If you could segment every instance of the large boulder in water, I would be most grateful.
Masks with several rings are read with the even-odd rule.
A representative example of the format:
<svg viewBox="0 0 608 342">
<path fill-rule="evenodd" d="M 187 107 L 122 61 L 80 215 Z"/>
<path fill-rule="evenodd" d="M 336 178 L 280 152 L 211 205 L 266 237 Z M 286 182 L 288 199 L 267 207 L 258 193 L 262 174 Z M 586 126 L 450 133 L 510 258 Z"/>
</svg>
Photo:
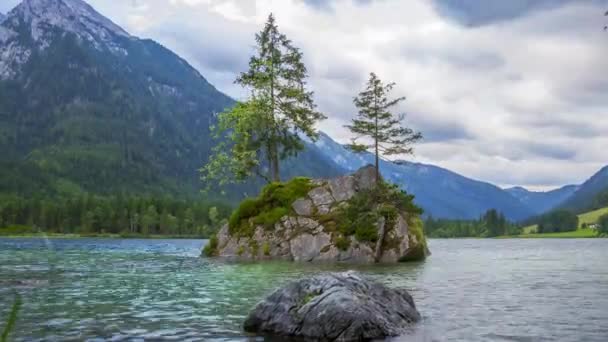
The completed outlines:
<svg viewBox="0 0 608 342">
<path fill-rule="evenodd" d="M 379 283 L 370 281 L 353 272 L 346 272 L 321 275 L 296 281 L 277 290 L 255 307 L 244 322 L 244 329 L 248 332 L 261 334 L 300 338 L 307 340 L 338 341 L 354 341 L 376 339 L 401 335 L 408 331 L 413 323 L 419 321 L 421 317 L 410 294 L 406 290 L 391 289 Z"/>
<path fill-rule="evenodd" d="M 232 215 L 229 223 L 224 226 L 206 248 L 205 253 L 210 256 L 241 260 L 257 260 L 278 259 L 305 262 L 315 261 L 364 263 L 410 261 L 423 259 L 429 254 L 424 235 L 418 209 L 412 202 L 413 197 L 382 181 L 376 186 L 374 166 L 367 166 L 353 174 L 332 179 L 318 179 L 296 178 L 286 183 L 273 183 L 267 186 L 257 198 L 251 198 L 242 202 Z"/>
</svg>

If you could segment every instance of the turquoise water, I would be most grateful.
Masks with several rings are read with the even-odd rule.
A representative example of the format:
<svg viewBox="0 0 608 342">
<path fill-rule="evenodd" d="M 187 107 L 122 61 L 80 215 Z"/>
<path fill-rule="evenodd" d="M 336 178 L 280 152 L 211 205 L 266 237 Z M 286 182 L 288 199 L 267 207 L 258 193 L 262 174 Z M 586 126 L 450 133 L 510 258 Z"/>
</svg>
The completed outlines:
<svg viewBox="0 0 608 342">
<path fill-rule="evenodd" d="M 277 262 L 266 263 L 233 264 L 198 257 L 205 240 L 113 240 L 91 239 L 74 240 L 0 239 L 0 324 L 4 324 L 16 291 L 23 296 L 23 306 L 13 336 L 17 341 L 112 340 L 171 339 L 176 340 L 247 340 L 240 328 L 246 314 L 263 296 L 287 281 L 306 275 L 326 271 L 358 270 L 368 276 L 394 287 L 403 287 L 410 290 L 424 319 L 409 335 L 394 340 L 407 341 L 608 341 L 608 239 L 574 240 L 430 240 L 433 255 L 424 263 L 384 266 L 313 265 Z"/>
</svg>

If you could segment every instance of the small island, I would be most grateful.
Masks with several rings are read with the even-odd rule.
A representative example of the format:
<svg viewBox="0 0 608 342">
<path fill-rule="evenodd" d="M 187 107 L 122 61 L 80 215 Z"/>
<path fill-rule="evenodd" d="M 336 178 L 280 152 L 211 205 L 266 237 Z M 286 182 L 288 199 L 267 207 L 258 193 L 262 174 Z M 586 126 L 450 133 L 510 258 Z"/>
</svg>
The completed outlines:
<svg viewBox="0 0 608 342">
<path fill-rule="evenodd" d="M 204 250 L 204 255 L 235 260 L 269 260 L 274 259 L 304 262 L 317 261 L 321 262 L 386 263 L 423 260 L 429 253 L 420 218 L 421 211 L 413 202 L 413 197 L 380 179 L 376 184 L 375 168 L 371 165 L 358 170 L 355 174 L 327 180 L 302 178 L 295 178 L 285 183 L 276 182 L 266 186 L 258 197 L 244 200 L 231 216 L 230 220 L 210 241 Z"/>
</svg>

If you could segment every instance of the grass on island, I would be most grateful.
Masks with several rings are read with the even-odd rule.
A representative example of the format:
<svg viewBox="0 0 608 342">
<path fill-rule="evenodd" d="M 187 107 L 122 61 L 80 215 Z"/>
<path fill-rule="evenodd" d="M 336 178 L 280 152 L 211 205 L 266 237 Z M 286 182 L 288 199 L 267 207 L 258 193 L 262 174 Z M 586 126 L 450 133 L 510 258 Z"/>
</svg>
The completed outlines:
<svg viewBox="0 0 608 342">
<path fill-rule="evenodd" d="M 537 225 L 528 226 L 523 228 L 523 234 L 516 236 L 518 238 L 594 238 L 598 236 L 596 230 L 587 228 L 583 228 L 583 225 L 596 224 L 601 216 L 608 214 L 608 207 L 600 209 L 578 215 L 579 221 L 578 229 L 574 231 L 566 232 L 537 234 L 536 232 L 538 227 Z"/>
</svg>

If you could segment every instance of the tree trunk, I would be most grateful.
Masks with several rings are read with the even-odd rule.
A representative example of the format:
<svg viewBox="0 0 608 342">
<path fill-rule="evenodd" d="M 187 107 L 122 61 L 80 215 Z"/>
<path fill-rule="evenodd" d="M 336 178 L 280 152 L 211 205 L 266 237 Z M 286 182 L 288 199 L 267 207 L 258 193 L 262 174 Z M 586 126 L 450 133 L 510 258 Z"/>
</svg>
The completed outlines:
<svg viewBox="0 0 608 342">
<path fill-rule="evenodd" d="M 272 169 L 273 177 L 273 181 L 278 182 L 282 181 L 281 180 L 280 176 L 279 159 L 277 148 L 276 144 L 274 144 L 273 158 L 272 163 L 273 161 Z"/>
<path fill-rule="evenodd" d="M 374 138 L 375 144 L 375 176 L 376 174 L 375 181 L 376 185 L 378 184 L 380 179 L 379 164 L 379 158 L 378 125 L 378 119 L 379 113 L 377 100 L 377 95 L 376 95 L 374 100 L 375 104 L 375 134 Z M 375 85 L 374 92 L 376 94 L 377 88 Z"/>
<path fill-rule="evenodd" d="M 271 72 L 270 88 L 271 104 L 271 133 L 272 131 L 271 138 L 271 149 L 270 153 L 271 159 L 271 168 L 272 180 L 275 182 L 280 182 L 279 158 L 278 149 L 275 132 L 275 127 L 276 123 L 275 112 L 276 103 L 275 98 L 275 81 L 274 62 L 275 44 L 273 35 L 271 42 L 271 66 L 270 64 Z"/>
<path fill-rule="evenodd" d="M 375 177 L 376 184 L 379 183 L 380 179 L 379 164 L 379 154 L 378 143 L 376 139 L 376 143 L 375 160 L 375 171 L 376 179 Z"/>
</svg>

